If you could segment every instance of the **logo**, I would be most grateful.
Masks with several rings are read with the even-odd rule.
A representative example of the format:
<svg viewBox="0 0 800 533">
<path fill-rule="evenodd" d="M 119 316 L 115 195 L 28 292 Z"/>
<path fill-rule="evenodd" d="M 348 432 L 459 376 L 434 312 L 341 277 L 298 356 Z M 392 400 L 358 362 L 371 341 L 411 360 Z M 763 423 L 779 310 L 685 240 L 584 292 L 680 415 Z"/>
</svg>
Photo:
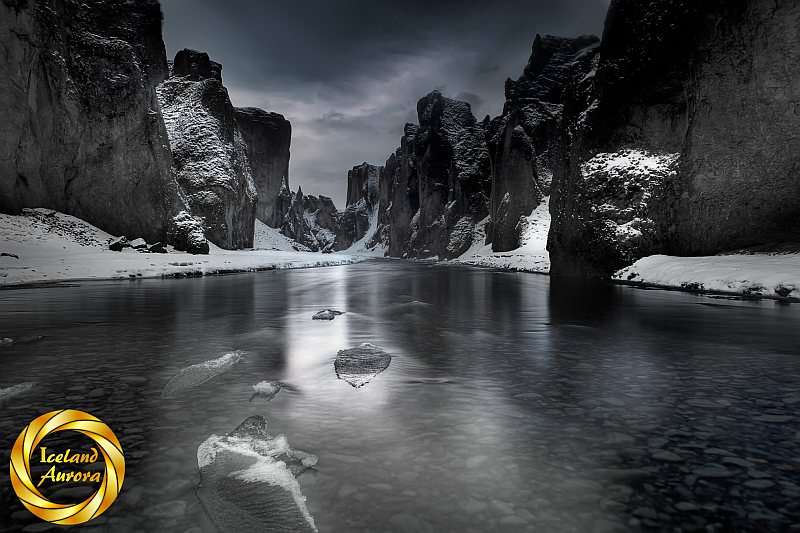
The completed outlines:
<svg viewBox="0 0 800 533">
<path fill-rule="evenodd" d="M 78 410 L 61 410 L 47 413 L 38 417 L 21 432 L 12 449 L 10 468 L 11 481 L 16 494 L 26 508 L 39 518 L 55 524 L 72 525 L 84 523 L 102 514 L 114 502 L 122 487 L 125 471 L 125 462 L 121 446 L 117 438 L 108 426 L 92 415 Z M 93 494 L 82 502 L 70 504 L 52 502 L 40 492 L 39 487 L 46 482 L 52 483 L 69 482 L 80 482 L 98 486 Z M 81 451 L 74 453 L 69 449 L 62 453 L 50 450 L 45 446 L 38 447 L 42 440 L 50 434 L 61 431 L 73 431 L 90 438 L 98 447 L 87 452 Z M 106 464 L 101 477 L 100 471 L 81 471 L 80 466 L 96 462 L 101 455 Z M 31 473 L 31 462 L 35 459 L 48 469 L 35 482 Z"/>
</svg>

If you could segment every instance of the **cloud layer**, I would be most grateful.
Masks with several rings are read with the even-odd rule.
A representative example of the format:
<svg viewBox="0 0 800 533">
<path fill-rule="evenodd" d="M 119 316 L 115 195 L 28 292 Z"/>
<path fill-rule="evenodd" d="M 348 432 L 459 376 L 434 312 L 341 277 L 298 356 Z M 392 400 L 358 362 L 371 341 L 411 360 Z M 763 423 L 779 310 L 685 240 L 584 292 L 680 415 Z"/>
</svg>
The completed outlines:
<svg viewBox="0 0 800 533">
<path fill-rule="evenodd" d="M 502 110 L 504 79 L 518 77 L 526 63 L 535 33 L 569 36 L 601 32 L 608 0 L 497 0 L 493 2 L 458 0 L 383 2 L 372 0 L 296 0 L 292 2 L 265 2 L 258 0 L 163 0 L 165 45 L 170 56 L 184 47 L 207 51 L 214 60 L 223 64 L 223 78 L 235 106 L 254 106 L 284 114 L 293 124 L 290 182 L 293 189 L 301 185 L 305 193 L 331 195 L 339 208 L 344 207 L 347 169 L 364 161 L 382 165 L 398 144 L 405 122 L 416 122 L 416 100 L 434 89 L 470 103 L 476 116 L 497 115 Z"/>
</svg>

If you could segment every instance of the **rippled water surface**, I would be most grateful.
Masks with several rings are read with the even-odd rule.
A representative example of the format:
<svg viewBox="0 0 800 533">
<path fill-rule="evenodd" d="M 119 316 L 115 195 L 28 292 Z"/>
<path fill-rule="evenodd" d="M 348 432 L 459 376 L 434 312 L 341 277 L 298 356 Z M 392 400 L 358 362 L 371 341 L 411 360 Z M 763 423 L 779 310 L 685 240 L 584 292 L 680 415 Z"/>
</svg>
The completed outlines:
<svg viewBox="0 0 800 533">
<path fill-rule="evenodd" d="M 0 351 L 0 389 L 22 382 L 37 382 L 32 389 L 2 401 L 0 428 L 5 466 L 15 437 L 34 417 L 53 409 L 76 408 L 97 415 L 118 434 L 126 454 L 127 475 L 121 496 L 105 514 L 83 527 L 119 531 L 215 531 L 198 498 L 197 447 L 212 434 L 225 435 L 251 415 L 264 415 L 271 433 L 285 433 L 292 447 L 318 455 L 318 465 L 297 478 L 319 531 L 632 531 L 648 529 L 781 531 L 800 522 L 800 307 L 771 301 L 737 301 L 600 284 L 568 282 L 537 275 L 386 261 L 339 267 L 191 279 L 102 282 L 0 292 L 0 337 L 47 336 L 39 342 L 15 344 Z M 389 367 L 359 389 L 336 377 L 333 363 L 338 351 L 364 342 L 376 344 L 392 355 Z M 219 357 L 239 349 L 243 358 L 229 370 L 188 391 L 162 399 L 163 385 L 183 368 Z M 4 473 L 0 482 L 0 530 L 42 531 L 49 527 L 20 506 Z M 269 402 L 250 402 L 254 384 L 267 380 L 289 384 Z M 347 312 L 330 322 L 310 318 L 325 307 Z"/>
</svg>

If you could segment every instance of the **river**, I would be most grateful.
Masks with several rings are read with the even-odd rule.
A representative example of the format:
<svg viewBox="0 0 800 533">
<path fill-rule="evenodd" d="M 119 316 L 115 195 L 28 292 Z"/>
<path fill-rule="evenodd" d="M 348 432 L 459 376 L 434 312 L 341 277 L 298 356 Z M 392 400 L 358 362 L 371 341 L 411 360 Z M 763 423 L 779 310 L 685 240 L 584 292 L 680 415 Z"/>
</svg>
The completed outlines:
<svg viewBox="0 0 800 533">
<path fill-rule="evenodd" d="M 37 342 L 15 344 L 0 350 L 0 387 L 36 381 L 32 390 L 3 400 L 0 423 L 5 466 L 16 435 L 36 416 L 55 409 L 79 409 L 97 416 L 117 433 L 126 455 L 126 479 L 118 500 L 86 530 L 139 531 L 216 531 L 198 496 L 197 447 L 212 434 L 225 435 L 253 414 L 265 417 L 271 434 L 284 433 L 292 447 L 317 455 L 318 465 L 297 478 L 318 531 L 637 531 L 643 528 L 724 531 L 734 529 L 781 531 L 800 519 L 800 307 L 770 300 L 746 301 L 463 267 L 377 260 L 348 266 L 187 279 L 92 282 L 0 291 L 0 337 L 45 336 Z M 393 356 L 389 367 L 358 389 L 337 378 L 333 365 L 338 351 L 364 342 L 376 344 Z M 184 367 L 216 358 L 241 349 L 242 360 L 225 373 L 172 397 L 161 398 L 163 385 Z M 21 506 L 7 481 L 0 483 L 3 531 L 47 526 Z M 272 379 L 287 384 L 269 403 L 251 402 L 254 383 Z M 330 321 L 311 320 L 312 314 L 328 307 L 346 312 Z"/>
</svg>

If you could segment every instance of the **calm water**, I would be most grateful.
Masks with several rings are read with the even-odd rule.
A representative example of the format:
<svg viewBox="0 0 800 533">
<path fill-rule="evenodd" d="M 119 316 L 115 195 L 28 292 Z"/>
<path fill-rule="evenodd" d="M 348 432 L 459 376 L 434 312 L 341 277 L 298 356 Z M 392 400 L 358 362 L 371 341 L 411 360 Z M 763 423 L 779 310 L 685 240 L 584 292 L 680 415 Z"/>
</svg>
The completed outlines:
<svg viewBox="0 0 800 533">
<path fill-rule="evenodd" d="M 127 475 L 121 496 L 104 515 L 83 527 L 117 531 L 216 531 L 197 497 L 197 446 L 211 435 L 230 432 L 250 415 L 264 415 L 271 433 L 285 433 L 293 447 L 320 456 L 317 467 L 298 478 L 319 531 L 633 531 L 647 529 L 783 531 L 800 525 L 800 341 L 800 306 L 767 301 L 747 302 L 607 285 L 565 282 L 543 276 L 397 262 L 378 262 L 350 266 L 193 279 L 82 283 L 78 286 L 0 291 L 0 336 L 46 335 L 43 341 L 0 349 L 0 387 L 35 380 L 33 390 L 3 401 L 0 419 L 4 465 L 17 433 L 36 416 L 53 409 L 78 408 L 98 416 L 117 433 L 126 453 Z M 336 377 L 333 362 L 337 351 L 363 342 L 378 344 L 394 356 L 388 369 L 358 390 Z M 163 384 L 181 369 L 240 349 L 245 357 L 229 371 L 175 398 L 160 398 Z M 42 531 L 49 526 L 30 515 L 14 497 L 4 466 L 0 484 L 0 529 Z M 291 384 L 267 404 L 250 403 L 253 384 L 274 379 Z M 328 306 L 348 312 L 330 322 L 312 321 L 311 314 Z"/>
</svg>

